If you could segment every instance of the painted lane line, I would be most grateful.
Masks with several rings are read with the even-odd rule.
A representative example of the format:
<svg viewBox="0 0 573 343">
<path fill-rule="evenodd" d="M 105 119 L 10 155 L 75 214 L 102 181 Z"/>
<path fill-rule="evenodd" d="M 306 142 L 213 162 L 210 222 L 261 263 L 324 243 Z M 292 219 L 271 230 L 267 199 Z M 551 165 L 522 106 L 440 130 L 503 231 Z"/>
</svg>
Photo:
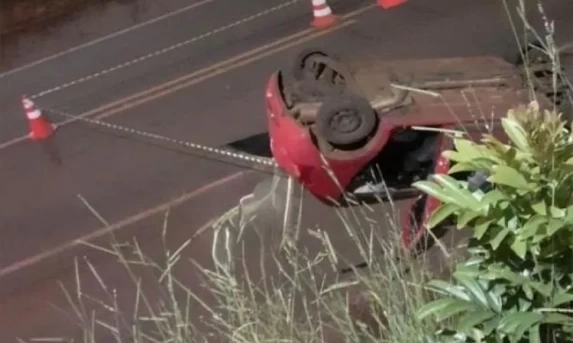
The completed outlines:
<svg viewBox="0 0 573 343">
<path fill-rule="evenodd" d="M 12 74 L 19 72 L 66 55 L 86 48 L 108 40 L 150 25 L 155 23 L 175 16 L 196 8 L 214 1 L 215 0 L 202 0 L 204 1 L 197 2 L 172 12 L 170 12 L 144 22 L 131 26 L 127 28 L 99 38 L 63 51 L 41 59 L 23 66 L 9 70 L 0 74 L 0 79 Z"/>
<path fill-rule="evenodd" d="M 145 96 L 165 89 L 183 81 L 199 77 L 204 74 L 216 76 L 223 73 L 223 67 L 245 58 L 253 55 L 268 48 L 278 44 L 282 44 L 288 41 L 310 33 L 314 31 L 313 29 L 308 29 L 286 37 L 276 41 L 265 45 L 216 64 L 170 81 L 135 94 L 129 96 L 86 112 L 79 114 L 73 119 L 68 119 L 55 124 L 58 128 L 75 122 L 80 119 L 104 113 L 106 118 L 111 115 L 110 112 L 117 113 L 130 108 L 127 104 L 131 101 L 133 101 Z M 19 137 L 0 143 L 0 151 L 10 147 L 28 140 L 29 135 L 24 135 Z M 331 31 L 323 31 L 318 34 L 327 33 Z M 199 80 L 207 79 L 204 77 Z"/>
<path fill-rule="evenodd" d="M 224 68 L 246 58 L 248 58 L 275 46 L 283 44 L 287 42 L 309 34 L 313 32 L 313 29 L 307 29 L 296 33 L 276 40 L 232 57 L 209 66 L 181 76 L 177 78 L 149 88 L 112 102 L 98 107 L 80 115 L 84 117 L 94 115 L 116 108 L 121 105 L 130 102 L 176 85 L 185 81 L 196 78 L 201 76 Z"/>
<path fill-rule="evenodd" d="M 240 177 L 245 172 L 239 172 L 220 180 L 208 184 L 192 192 L 184 194 L 175 200 L 161 204 L 153 208 L 146 210 L 124 219 L 107 227 L 99 229 L 89 234 L 67 242 L 53 249 L 41 253 L 26 259 L 19 261 L 0 270 L 0 278 L 39 263 L 46 259 L 50 258 L 74 247 L 80 244 L 103 236 L 107 234 L 120 230 L 130 225 L 132 225 L 165 211 L 172 207 L 179 206 L 192 199 L 203 195 L 203 194 L 216 187 L 221 186 Z M 362 13 L 372 8 L 376 7 L 376 5 L 370 5 L 345 15 L 343 18 L 348 18 Z M 24 136 L 11 141 L 24 141 L 28 136 Z M 0 150 L 2 146 L 0 143 Z"/>
<path fill-rule="evenodd" d="M 292 5 L 302 0 L 291 0 L 289 1 L 247 17 L 213 30 L 161 49 L 138 57 L 131 60 L 97 72 L 80 78 L 60 85 L 40 92 L 29 97 L 32 99 L 38 98 L 70 87 L 78 84 L 83 83 L 136 64 L 164 54 L 220 33 L 262 17 Z"/>
<path fill-rule="evenodd" d="M 197 84 L 220 75 L 247 65 L 295 46 L 320 37 L 330 33 L 341 29 L 354 23 L 354 20 L 348 20 L 332 28 L 312 35 L 310 35 L 290 43 L 282 45 L 276 48 L 267 50 L 260 54 L 233 64 L 225 68 L 218 69 L 213 72 L 197 78 L 192 79 L 186 82 L 178 84 L 175 86 L 133 102 L 124 104 L 119 108 L 100 114 L 95 117 L 98 120 L 100 120 L 136 107 L 181 90 Z"/>
<path fill-rule="evenodd" d="M 137 94 L 136 94 L 109 104 L 103 106 L 89 111 L 82 114 L 76 116 L 80 118 L 84 118 L 93 115 L 105 108 L 112 108 L 122 103 L 126 100 L 132 98 L 138 98 Z M 27 135 L 22 135 L 22 136 L 11 139 L 0 143 L 0 150 L 3 150 L 18 144 L 25 142 L 30 137 Z M 359 9 L 342 16 L 343 19 L 350 18 L 361 14 L 369 10 L 377 7 L 376 3 Z M 67 125 L 76 121 L 71 119 L 57 124 L 58 127 L 62 126 Z M 215 66 L 205 68 L 203 72 L 214 67 L 215 68 L 219 67 L 220 64 L 216 64 Z M 313 29 L 309 29 L 298 33 L 310 31 Z M 199 71 L 195 72 L 198 73 Z"/>
<path fill-rule="evenodd" d="M 63 244 L 55 248 L 26 259 L 17 262 L 7 267 L 0 270 L 0 278 L 1 278 L 25 268 L 38 263 L 46 259 L 59 254 L 76 246 L 82 242 L 89 241 L 103 236 L 106 234 L 119 230 L 129 225 L 139 222 L 144 219 L 168 209 L 171 207 L 180 205 L 191 199 L 196 197 L 215 187 L 222 185 L 237 178 L 244 173 L 240 172 L 218 181 L 214 182 L 202 187 L 195 191 L 184 195 L 175 200 L 160 205 L 154 208 L 136 214 L 108 227 L 102 228 L 89 234 Z M 263 56 L 257 57 L 260 58 L 281 51 L 295 45 L 321 36 L 333 31 L 348 26 L 356 21 L 349 20 L 338 25 L 329 30 L 322 31 L 294 42 L 282 46 L 278 49 L 267 51 Z M 256 61 L 257 59 L 240 62 L 238 66 Z M 223 71 L 217 73 L 225 72 Z"/>
<path fill-rule="evenodd" d="M 313 31 L 311 28 L 292 35 L 249 51 L 249 52 L 238 55 L 230 59 L 217 63 L 213 65 L 196 71 L 165 83 L 137 93 L 80 114 L 76 116 L 76 119 L 71 119 L 65 120 L 56 124 L 57 127 L 61 127 L 72 123 L 80 119 L 92 116 L 121 105 L 126 102 L 134 100 L 149 93 L 160 90 L 166 87 L 188 79 L 196 77 L 213 70 L 216 70 L 228 64 L 258 52 L 276 43 L 280 44 L 286 41 L 309 33 Z M 0 143 L 0 151 L 23 142 L 29 138 L 29 135 L 24 135 L 4 142 Z"/>
<path fill-rule="evenodd" d="M 1 278 L 38 263 L 44 260 L 64 252 L 81 244 L 101 237 L 142 221 L 148 218 L 166 211 L 174 207 L 180 206 L 186 202 L 203 195 L 209 191 L 217 187 L 222 186 L 241 177 L 246 172 L 239 172 L 210 183 L 190 192 L 186 193 L 175 199 L 161 204 L 138 213 L 105 227 L 98 229 L 91 233 L 69 241 L 59 246 L 36 255 L 19 261 L 4 268 L 0 269 L 0 278 Z"/>
</svg>

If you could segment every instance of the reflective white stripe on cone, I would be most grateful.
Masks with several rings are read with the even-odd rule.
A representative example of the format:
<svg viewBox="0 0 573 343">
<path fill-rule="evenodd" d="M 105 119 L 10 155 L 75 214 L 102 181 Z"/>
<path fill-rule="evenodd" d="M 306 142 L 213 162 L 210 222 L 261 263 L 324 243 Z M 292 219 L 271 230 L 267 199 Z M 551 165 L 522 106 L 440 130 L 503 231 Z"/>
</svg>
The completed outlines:
<svg viewBox="0 0 573 343">
<path fill-rule="evenodd" d="M 30 133 L 30 137 L 35 140 L 39 140 L 48 138 L 52 136 L 54 131 L 54 125 L 47 120 L 42 114 L 41 112 L 35 105 L 25 94 L 22 98 L 22 104 L 28 121 Z"/>
<path fill-rule="evenodd" d="M 329 27 L 333 25 L 338 21 L 338 17 L 334 15 L 331 9 L 325 0 L 312 0 L 313 12 L 314 19 L 311 24 L 314 27 L 318 29 L 324 29 Z"/>
</svg>

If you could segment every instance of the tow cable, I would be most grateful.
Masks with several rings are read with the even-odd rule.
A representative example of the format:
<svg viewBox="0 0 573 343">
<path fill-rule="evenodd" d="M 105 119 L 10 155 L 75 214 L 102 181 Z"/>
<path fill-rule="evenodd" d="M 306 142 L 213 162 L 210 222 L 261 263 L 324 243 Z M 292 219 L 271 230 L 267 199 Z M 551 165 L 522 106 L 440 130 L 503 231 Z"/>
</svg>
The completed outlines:
<svg viewBox="0 0 573 343">
<path fill-rule="evenodd" d="M 198 157 L 220 162 L 231 164 L 244 168 L 258 170 L 266 173 L 284 175 L 273 158 L 265 157 L 244 153 L 234 149 L 213 147 L 172 138 L 158 134 L 135 129 L 128 127 L 103 121 L 81 117 L 61 111 L 47 108 L 41 108 L 43 111 L 63 117 L 70 120 L 83 122 L 97 128 L 116 133 L 126 134 L 133 138 L 141 138 L 150 143 L 159 143 L 167 149 L 175 149 Z"/>
</svg>

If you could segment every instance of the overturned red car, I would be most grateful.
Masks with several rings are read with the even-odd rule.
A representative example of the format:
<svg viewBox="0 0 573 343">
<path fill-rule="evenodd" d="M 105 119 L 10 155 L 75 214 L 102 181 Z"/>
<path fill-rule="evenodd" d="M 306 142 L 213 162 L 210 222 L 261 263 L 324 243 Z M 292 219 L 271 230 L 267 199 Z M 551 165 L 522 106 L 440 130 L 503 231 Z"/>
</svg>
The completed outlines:
<svg viewBox="0 0 573 343">
<path fill-rule="evenodd" d="M 504 133 L 496 122 L 511 108 L 530 100 L 519 61 L 512 63 L 493 56 L 390 61 L 368 58 L 345 62 L 321 49 L 309 48 L 298 53 L 289 67 L 271 74 L 266 91 L 266 103 L 271 150 L 279 166 L 287 173 L 295 178 L 311 193 L 320 200 L 335 204 L 349 203 L 344 199 L 369 200 L 386 196 L 418 198 L 410 210 L 415 215 L 403 235 L 404 243 L 408 246 L 419 237 L 418 222 L 429 215 L 438 205 L 435 199 L 428 200 L 411 187 L 412 182 L 427 178 L 430 174 L 447 172 L 450 163 L 440 155 L 443 150 L 452 148 L 452 140 L 440 132 L 431 130 L 417 130 L 416 127 L 463 130 L 475 137 L 486 131 L 498 136 Z M 551 68 L 538 61 L 537 66 L 546 73 L 535 73 L 538 78 L 535 90 L 541 103 L 548 103 L 547 94 L 557 95 L 547 89 Z M 479 186 L 485 182 L 485 177 L 478 175 L 462 175 Z M 562 85 L 557 97 L 560 102 L 567 97 L 566 86 Z"/>
</svg>

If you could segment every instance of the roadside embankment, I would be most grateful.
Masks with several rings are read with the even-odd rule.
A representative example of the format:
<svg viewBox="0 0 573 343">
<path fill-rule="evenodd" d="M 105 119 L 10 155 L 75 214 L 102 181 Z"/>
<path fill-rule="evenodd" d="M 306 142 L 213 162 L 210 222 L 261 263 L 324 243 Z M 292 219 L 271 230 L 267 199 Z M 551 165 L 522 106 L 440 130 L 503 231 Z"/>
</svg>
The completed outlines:
<svg viewBox="0 0 573 343">
<path fill-rule="evenodd" d="M 112 0 L 2 0 L 0 3 L 0 34 L 4 36 L 10 34 L 30 28 L 35 28 L 71 14 L 78 12 L 88 7 L 92 6 L 101 5 Z"/>
</svg>

